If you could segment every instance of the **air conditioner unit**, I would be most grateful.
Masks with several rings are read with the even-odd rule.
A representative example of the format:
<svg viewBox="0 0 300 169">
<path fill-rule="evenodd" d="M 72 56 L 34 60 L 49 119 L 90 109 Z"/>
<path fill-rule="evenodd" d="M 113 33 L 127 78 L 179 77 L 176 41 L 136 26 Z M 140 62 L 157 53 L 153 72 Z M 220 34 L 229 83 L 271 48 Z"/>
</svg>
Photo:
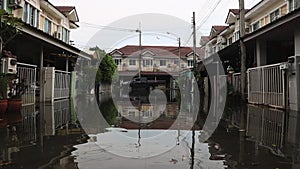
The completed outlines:
<svg viewBox="0 0 300 169">
<path fill-rule="evenodd" d="M 17 72 L 17 60 L 18 59 L 14 58 L 4 57 L 6 58 L 2 58 L 1 61 L 1 70 L 0 68 L 1 73 L 8 74 L 16 74 Z"/>
</svg>

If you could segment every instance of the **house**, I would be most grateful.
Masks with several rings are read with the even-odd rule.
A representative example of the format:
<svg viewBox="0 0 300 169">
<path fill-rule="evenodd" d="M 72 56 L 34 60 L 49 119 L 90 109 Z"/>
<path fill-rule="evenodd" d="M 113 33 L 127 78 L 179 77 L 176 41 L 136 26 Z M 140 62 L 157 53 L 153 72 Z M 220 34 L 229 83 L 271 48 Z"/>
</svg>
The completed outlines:
<svg viewBox="0 0 300 169">
<path fill-rule="evenodd" d="M 236 70 L 239 70 L 240 61 L 237 60 L 239 51 L 237 50 L 238 42 L 240 38 L 239 27 L 239 9 L 229 9 L 225 22 L 227 24 L 223 26 L 212 26 L 211 31 L 209 37 L 210 40 L 200 46 L 205 46 L 205 59 L 215 54 L 220 55 L 222 60 L 226 63 L 231 62 L 232 66 L 234 66 Z M 279 19 L 287 15 L 295 12 L 300 5 L 297 0 L 277 0 L 273 1 L 269 0 L 263 0 L 256 4 L 253 8 L 245 10 L 245 25 L 246 35 L 247 39 L 256 32 L 272 24 Z M 276 57 L 272 56 L 272 58 L 267 59 L 266 56 L 260 57 L 261 54 L 266 52 L 264 51 L 253 51 L 261 49 L 264 50 L 265 42 L 252 42 L 250 43 L 246 42 L 247 49 L 248 65 L 250 67 L 254 65 L 263 65 L 267 64 L 276 63 L 280 61 L 286 60 L 288 56 L 292 55 L 294 46 L 289 44 L 291 42 L 285 42 L 284 46 L 284 51 L 282 52 L 275 51 L 270 53 L 277 55 Z M 269 46 L 277 46 L 277 50 L 280 45 L 278 44 L 269 44 Z M 281 60 L 279 55 L 286 55 L 285 57 L 281 57 Z M 279 36 L 275 37 L 279 40 Z"/>
<path fill-rule="evenodd" d="M 240 39 L 244 42 L 246 49 L 246 67 L 248 70 L 248 101 L 252 103 L 259 104 L 283 108 L 287 108 L 298 111 L 300 110 L 300 91 L 299 83 L 300 79 L 300 70 L 298 66 L 300 58 L 296 56 L 300 54 L 300 32 L 299 28 L 300 18 L 299 0 L 262 0 L 252 8 L 245 11 L 245 28 L 246 32 L 245 36 L 240 37 L 239 13 L 239 9 L 230 9 L 227 16 L 223 29 L 221 30 L 219 26 L 212 26 L 209 41 L 201 45 L 205 47 L 205 59 L 214 63 L 216 57 L 221 59 L 224 69 L 232 67 L 234 72 L 240 72 L 241 63 L 240 48 Z M 287 61 L 289 61 L 288 65 L 280 65 Z M 286 73 L 286 71 L 294 71 L 291 73 Z M 270 84 L 278 84 L 277 86 L 269 85 Z M 289 90 L 286 89 L 288 85 Z"/>
<path fill-rule="evenodd" d="M 4 0 L 0 0 L 0 8 L 5 10 L 13 16 L 22 19 L 23 25 L 18 28 L 20 33 L 16 36 L 6 45 L 5 50 L 11 51 L 15 55 L 17 56 L 18 64 L 18 70 L 19 78 L 27 78 L 28 83 L 33 84 L 42 84 L 43 81 L 50 82 L 41 87 L 40 85 L 41 91 L 43 87 L 50 90 L 45 92 L 48 96 L 42 96 L 40 91 L 40 97 L 41 101 L 49 101 L 53 103 L 54 99 L 70 98 L 71 81 L 75 76 L 71 75 L 71 72 L 75 70 L 76 63 L 78 58 L 82 60 L 91 60 L 91 56 L 88 54 L 74 47 L 70 38 L 71 30 L 78 28 L 79 17 L 74 6 L 55 6 L 47 0 L 14 0 L 10 1 Z M 55 84 L 39 77 L 48 78 L 42 75 L 45 69 L 50 70 L 55 76 Z M 32 98 L 35 94 L 33 93 L 27 94 L 31 96 L 30 102 L 25 101 L 26 104 L 34 104 L 36 98 Z M 31 77 L 25 76 L 22 77 L 24 68 L 27 70 L 31 70 Z M 29 91 L 35 92 L 34 88 Z"/>
<path fill-rule="evenodd" d="M 170 72 L 179 71 L 179 68 L 184 69 L 193 67 L 193 49 L 190 47 L 180 47 L 180 48 L 173 46 L 142 46 L 140 51 L 140 46 L 128 45 L 118 49 L 116 49 L 111 52 L 110 53 L 118 67 L 118 71 L 135 71 L 139 70 L 139 66 L 140 64 L 139 59 L 141 53 L 141 72 L 158 72 L 163 71 Z M 196 55 L 197 59 L 203 57 L 203 51 L 198 47 Z"/>
</svg>

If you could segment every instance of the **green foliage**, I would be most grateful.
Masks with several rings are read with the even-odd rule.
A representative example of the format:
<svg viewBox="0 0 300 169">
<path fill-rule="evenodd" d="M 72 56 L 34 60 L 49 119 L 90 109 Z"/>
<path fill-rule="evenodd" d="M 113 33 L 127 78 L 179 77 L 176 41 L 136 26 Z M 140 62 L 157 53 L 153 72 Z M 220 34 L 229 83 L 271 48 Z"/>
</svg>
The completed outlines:
<svg viewBox="0 0 300 169">
<path fill-rule="evenodd" d="M 105 101 L 101 102 L 99 107 L 101 112 L 103 116 L 107 122 L 108 124 L 112 125 L 116 123 L 116 119 L 118 112 L 113 102 L 112 98 L 109 99 Z"/>
<path fill-rule="evenodd" d="M 13 17 L 13 15 L 8 13 L 4 10 L 1 9 L 0 12 L 0 53 L 2 50 L 8 42 L 14 38 L 19 32 L 17 28 L 18 26 L 19 28 L 22 24 L 22 23 L 21 19 Z"/>
<path fill-rule="evenodd" d="M 100 66 L 99 64 L 99 69 L 101 73 L 102 77 L 101 75 L 101 80 L 99 80 L 103 83 L 111 83 L 111 81 L 115 78 L 117 78 L 117 74 L 115 74 L 116 68 L 117 70 L 117 65 L 115 63 L 111 55 L 106 54 L 101 61 Z"/>
</svg>

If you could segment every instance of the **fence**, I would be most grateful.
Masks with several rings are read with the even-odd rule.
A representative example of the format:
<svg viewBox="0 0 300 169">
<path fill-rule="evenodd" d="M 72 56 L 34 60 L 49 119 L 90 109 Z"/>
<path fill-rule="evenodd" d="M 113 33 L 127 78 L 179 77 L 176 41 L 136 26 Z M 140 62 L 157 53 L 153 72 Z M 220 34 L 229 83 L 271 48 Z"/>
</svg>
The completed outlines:
<svg viewBox="0 0 300 169">
<path fill-rule="evenodd" d="M 286 89 L 285 82 L 285 72 L 282 70 L 280 68 L 281 63 L 277 64 L 276 64 L 258 67 L 248 69 L 248 101 L 249 103 L 258 104 L 262 104 L 274 107 L 283 108 L 285 108 L 285 93 Z"/>
<path fill-rule="evenodd" d="M 35 110 L 35 106 L 34 104 L 32 105 L 22 106 L 22 112 L 21 110 L 22 116 L 22 140 L 26 142 L 35 141 L 36 141 L 37 137 L 37 117 L 38 111 Z"/>
<path fill-rule="evenodd" d="M 69 98 L 70 96 L 71 79 L 71 75 L 70 72 L 55 70 L 55 74 L 54 91 L 54 99 L 60 99 Z"/>
<path fill-rule="evenodd" d="M 248 106 L 247 123 L 247 131 L 246 133 L 250 140 L 258 142 L 259 145 L 262 146 L 269 148 L 275 155 L 281 156 L 283 155 L 281 151 L 283 147 L 284 142 L 285 120 L 285 112 L 277 109 L 264 108 L 256 106 L 250 105 Z"/>
<path fill-rule="evenodd" d="M 26 64 L 22 63 L 17 63 L 17 74 L 20 81 L 24 81 L 27 87 L 24 94 L 22 96 L 22 105 L 28 105 L 35 104 L 35 95 L 37 86 L 36 85 L 36 70 L 37 66 L 35 65 Z"/>
<path fill-rule="evenodd" d="M 229 74 L 228 79 L 229 83 L 232 85 L 234 92 L 241 93 L 241 73 L 235 73 L 230 76 Z"/>
<path fill-rule="evenodd" d="M 55 128 L 58 128 L 63 126 L 69 123 L 71 119 L 70 108 L 70 101 L 69 99 L 65 99 L 63 100 L 59 100 L 54 102 L 54 114 L 55 124 Z"/>
</svg>

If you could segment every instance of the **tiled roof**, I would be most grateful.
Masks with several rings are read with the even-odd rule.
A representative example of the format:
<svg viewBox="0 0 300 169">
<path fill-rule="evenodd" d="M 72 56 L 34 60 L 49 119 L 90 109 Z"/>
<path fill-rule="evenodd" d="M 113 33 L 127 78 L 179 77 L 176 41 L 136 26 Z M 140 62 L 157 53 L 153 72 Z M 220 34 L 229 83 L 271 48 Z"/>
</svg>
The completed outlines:
<svg viewBox="0 0 300 169">
<path fill-rule="evenodd" d="M 206 41 L 208 41 L 212 38 L 209 36 L 201 36 L 201 40 Z"/>
<path fill-rule="evenodd" d="M 239 9 L 229 9 L 229 12 L 231 12 L 236 15 L 239 15 L 240 11 Z M 250 9 L 245 9 L 245 13 L 247 13 L 249 10 Z"/>
<path fill-rule="evenodd" d="M 216 25 L 211 27 L 218 32 L 221 32 L 227 28 L 229 26 L 220 26 Z"/>
<path fill-rule="evenodd" d="M 56 7 L 59 11 L 64 13 L 65 12 L 70 12 L 74 9 L 76 8 L 73 6 L 56 6 Z"/>
<path fill-rule="evenodd" d="M 164 56 L 162 55 L 177 57 L 178 55 L 178 46 L 142 46 L 142 53 L 148 51 L 152 53 L 156 56 Z M 140 47 L 135 45 L 128 45 L 116 50 L 115 50 L 109 53 L 113 54 L 112 53 L 117 50 L 123 54 L 123 58 L 124 57 L 132 56 L 130 57 L 138 56 L 139 54 Z M 181 56 L 186 56 L 192 52 L 194 48 L 190 47 L 181 47 L 180 50 Z M 198 55 L 201 57 L 204 53 L 203 49 L 202 49 L 198 47 L 196 50 Z"/>
</svg>

